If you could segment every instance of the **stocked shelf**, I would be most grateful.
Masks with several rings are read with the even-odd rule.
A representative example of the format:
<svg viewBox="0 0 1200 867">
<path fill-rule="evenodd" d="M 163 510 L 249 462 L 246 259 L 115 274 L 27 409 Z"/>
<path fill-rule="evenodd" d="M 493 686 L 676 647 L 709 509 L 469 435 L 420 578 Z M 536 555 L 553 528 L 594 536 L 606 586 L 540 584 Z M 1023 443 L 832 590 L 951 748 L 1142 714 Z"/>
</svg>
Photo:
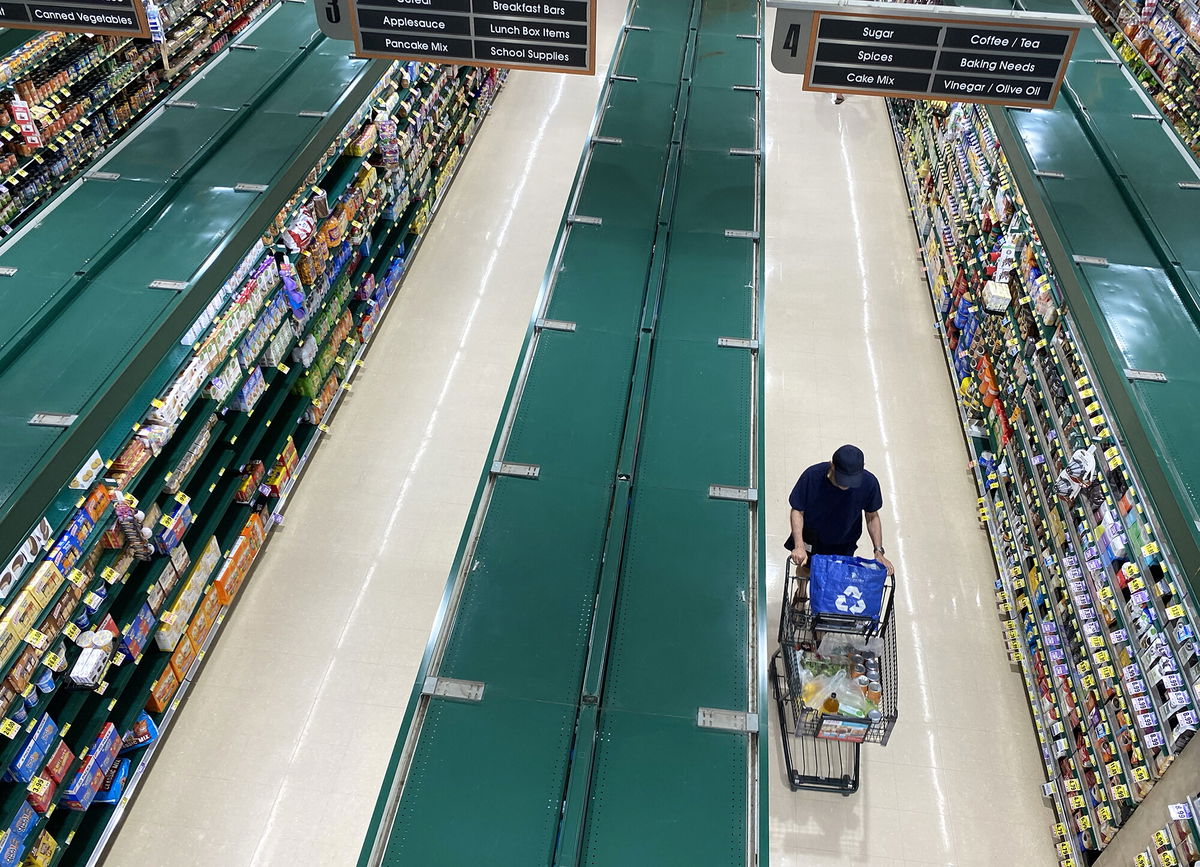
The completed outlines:
<svg viewBox="0 0 1200 867">
<path fill-rule="evenodd" d="M 896 101 L 891 104 L 893 126 L 934 308 L 980 493 L 980 518 L 988 530 L 998 569 L 997 602 L 1010 658 L 1021 667 L 1047 774 L 1046 793 L 1058 815 L 1053 830 L 1064 863 L 1087 864 L 1115 835 L 1195 732 L 1200 663 L 1195 642 L 1196 613 L 1187 590 L 1187 578 L 1161 533 L 1157 514 L 1133 466 L 1113 411 L 1084 350 L 1058 275 L 986 110 L 975 105 Z"/>
<path fill-rule="evenodd" d="M 1155 830 L 1145 848 L 1134 857 L 1131 863 L 1134 867 L 1191 867 L 1200 863 L 1200 812 L 1200 798 L 1192 796 L 1180 802 L 1168 805 L 1168 813 L 1163 826 Z"/>
<path fill-rule="evenodd" d="M 1086 7 L 1100 25 L 1119 55 L 1129 66 L 1134 75 L 1174 126 L 1180 137 L 1196 154 L 1200 155 L 1200 10 L 1189 0 L 1166 0 L 1138 5 L 1130 0 L 1087 0 Z"/>
<path fill-rule="evenodd" d="M 92 162 L 115 140 L 196 71 L 195 61 L 208 58 L 267 9 L 274 0 L 222 0 L 208 9 L 197 3 L 171 12 L 167 26 L 192 27 L 187 42 L 201 42 L 185 57 L 149 40 L 73 34 L 38 34 L 11 53 L 0 65 L 0 77 L 5 88 L 0 114 L 0 237 L 11 233 Z M 12 98 L 26 99 L 39 129 L 40 144 L 25 139 L 7 110 Z"/>
<path fill-rule="evenodd" d="M 175 342 L 143 389 L 117 418 L 76 482 L 76 507 L 46 514 L 34 532 L 47 538 L 9 563 L 0 593 L 7 602 L 0 625 L 0 654 L 8 674 L 0 691 L 0 758 L 20 771 L 13 782 L 0 783 L 0 824 L 12 820 L 4 843 L 47 854 L 47 864 L 97 863 L 200 668 L 272 528 L 284 523 L 284 506 L 362 363 L 366 348 L 502 80 L 495 70 L 413 64 L 393 66 L 353 103 L 303 127 L 329 125 L 326 143 L 277 197 L 277 211 L 253 230 L 260 239 L 228 262 L 209 305 Z M 346 61 L 305 50 L 281 78 L 274 65 L 261 72 L 279 87 L 292 75 L 329 76 L 324 67 Z M 287 14 L 265 38 L 288 42 L 306 7 Z M 327 89 L 331 106 L 339 106 L 351 89 L 339 83 Z M 205 157 L 217 165 L 224 155 L 219 147 Z"/>
</svg>

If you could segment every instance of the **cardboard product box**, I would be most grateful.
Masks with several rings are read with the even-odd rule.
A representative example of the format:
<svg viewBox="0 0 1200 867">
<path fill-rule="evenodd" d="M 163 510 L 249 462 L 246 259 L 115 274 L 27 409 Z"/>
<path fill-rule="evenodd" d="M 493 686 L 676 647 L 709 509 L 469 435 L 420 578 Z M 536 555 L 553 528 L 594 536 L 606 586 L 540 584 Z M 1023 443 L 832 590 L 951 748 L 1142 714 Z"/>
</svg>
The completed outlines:
<svg viewBox="0 0 1200 867">
<path fill-rule="evenodd" d="M 75 759 L 75 755 L 63 740 L 59 740 L 57 746 L 50 755 L 44 770 L 44 774 L 58 783 L 63 782 L 65 776 Z"/>
<path fill-rule="evenodd" d="M 129 775 L 131 764 L 130 759 L 118 759 L 106 775 L 104 782 L 94 798 L 94 803 L 113 804 L 118 802 L 122 795 Z"/>
<path fill-rule="evenodd" d="M 285 466 L 281 463 L 276 463 L 267 474 L 263 483 L 269 491 L 270 496 L 278 498 L 289 480 L 290 476 Z"/>
<path fill-rule="evenodd" d="M 136 719 L 131 729 L 122 736 L 119 755 L 123 756 L 128 755 L 148 746 L 157 740 L 159 736 L 159 731 L 157 725 L 149 715 L 143 711 Z"/>
<path fill-rule="evenodd" d="M 23 801 L 18 808 L 17 812 L 10 825 L 8 832 L 22 839 L 26 839 L 38 821 L 38 815 L 31 805 Z"/>
<path fill-rule="evenodd" d="M 87 497 L 83 507 L 94 522 L 99 521 L 101 517 L 112 504 L 112 491 L 102 483 L 96 486 Z"/>
<path fill-rule="evenodd" d="M 200 648 L 213 627 L 222 607 L 217 593 L 210 588 L 203 596 L 193 616 L 187 632 L 188 636 L 196 647 Z"/>
<path fill-rule="evenodd" d="M 80 509 L 75 514 L 64 532 L 64 537 L 69 538 L 77 546 L 82 549 L 95 526 L 95 522 L 85 509 Z"/>
<path fill-rule="evenodd" d="M 82 549 L 72 538 L 65 536 L 59 539 L 47 555 L 47 559 L 53 562 L 64 574 L 74 567 L 82 555 Z"/>
<path fill-rule="evenodd" d="M 29 733 L 17 754 L 13 759 L 8 770 L 8 776 L 22 783 L 28 783 L 42 767 L 59 733 L 58 724 L 46 713 L 39 720 L 33 730 Z"/>
<path fill-rule="evenodd" d="M 21 591 L 9 605 L 0 621 L 0 629 L 11 633 L 16 636 L 18 640 L 23 640 L 43 608 L 27 588 Z"/>
<path fill-rule="evenodd" d="M 248 570 L 251 561 L 250 548 L 250 540 L 244 536 L 239 537 L 215 582 L 219 600 L 222 605 L 229 605 L 238 592 Z"/>
<path fill-rule="evenodd" d="M 146 709 L 154 713 L 164 713 L 174 697 L 181 683 L 180 679 L 172 667 L 168 664 L 153 685 L 146 705 Z"/>
<path fill-rule="evenodd" d="M 21 862 L 26 846 L 26 840 L 16 836 L 7 831 L 0 838 L 0 867 L 17 867 Z"/>
<path fill-rule="evenodd" d="M 5 684 L 18 693 L 24 691 L 29 684 L 33 674 L 39 663 L 42 652 L 31 646 L 26 646 L 14 662 L 5 679 Z"/>
<path fill-rule="evenodd" d="M 47 830 L 43 829 L 37 837 L 22 863 L 23 867 L 50 867 L 58 848 L 57 841 L 51 836 Z"/>
<path fill-rule="evenodd" d="M 104 723 L 89 749 L 89 758 L 96 757 L 106 774 L 116 760 L 121 748 L 121 737 L 114 724 L 110 722 Z"/>
<path fill-rule="evenodd" d="M 43 561 L 37 568 L 27 583 L 26 588 L 41 608 L 47 606 L 65 580 L 63 572 L 51 561 Z"/>
<path fill-rule="evenodd" d="M 150 634 L 156 619 L 153 611 L 148 603 L 144 604 L 124 632 L 121 644 L 121 650 L 131 661 L 139 658 L 149 639 Z"/>
<path fill-rule="evenodd" d="M 0 627 L 0 659 L 6 659 L 14 652 L 21 642 L 15 633 L 5 627 Z M 8 688 L 6 685 L 2 688 Z"/>
<path fill-rule="evenodd" d="M 161 610 L 166 597 L 166 593 L 158 582 L 154 582 L 147 591 L 147 604 L 156 616 Z"/>
<path fill-rule="evenodd" d="M 185 573 L 191 562 L 190 554 L 185 546 L 181 544 L 175 547 L 170 553 L 172 564 L 179 575 Z"/>
<path fill-rule="evenodd" d="M 261 512 L 255 512 L 250 517 L 240 533 L 240 536 L 250 539 L 252 543 L 251 556 L 256 555 L 266 537 L 266 523 Z"/>
<path fill-rule="evenodd" d="M 61 804 L 64 808 L 79 811 L 84 811 L 90 806 L 96 794 L 102 786 L 107 772 L 100 765 L 95 755 L 89 754 L 62 796 Z"/>
<path fill-rule="evenodd" d="M 40 793 L 30 792 L 27 793 L 26 800 L 39 815 L 44 815 L 53 801 L 59 785 L 52 780 L 47 780 L 47 784 Z"/>
<path fill-rule="evenodd" d="M 185 678 L 190 667 L 194 661 L 198 651 L 186 635 L 180 636 L 175 649 L 170 658 L 170 667 L 181 682 Z"/>
</svg>

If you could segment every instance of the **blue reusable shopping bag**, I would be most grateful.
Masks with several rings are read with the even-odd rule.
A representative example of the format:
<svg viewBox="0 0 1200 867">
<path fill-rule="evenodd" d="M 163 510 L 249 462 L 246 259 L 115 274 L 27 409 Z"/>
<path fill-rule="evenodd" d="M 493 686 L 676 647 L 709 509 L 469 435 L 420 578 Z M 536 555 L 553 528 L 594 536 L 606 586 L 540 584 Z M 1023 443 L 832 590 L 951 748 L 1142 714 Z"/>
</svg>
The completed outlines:
<svg viewBox="0 0 1200 867">
<path fill-rule="evenodd" d="M 815 613 L 850 616 L 874 620 L 879 619 L 887 572 L 886 568 L 876 561 L 851 556 L 831 555 L 813 555 L 810 559 L 810 604 Z"/>
</svg>

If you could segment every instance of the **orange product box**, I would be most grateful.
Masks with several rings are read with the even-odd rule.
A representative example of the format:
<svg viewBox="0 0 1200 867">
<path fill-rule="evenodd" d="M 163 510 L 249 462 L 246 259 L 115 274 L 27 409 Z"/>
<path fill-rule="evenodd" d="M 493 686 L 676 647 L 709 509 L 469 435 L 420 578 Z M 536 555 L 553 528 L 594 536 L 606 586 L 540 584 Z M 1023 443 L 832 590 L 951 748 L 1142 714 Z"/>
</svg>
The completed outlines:
<svg viewBox="0 0 1200 867">
<path fill-rule="evenodd" d="M 266 525 L 261 512 L 256 512 L 252 514 L 240 533 L 241 537 L 249 538 L 251 542 L 252 555 L 256 554 L 266 536 Z"/>
<path fill-rule="evenodd" d="M 93 521 L 98 521 L 112 502 L 112 493 L 106 485 L 100 483 L 88 496 L 84 504 L 84 508 Z"/>
<path fill-rule="evenodd" d="M 230 604 L 237 593 L 249 568 L 252 558 L 250 551 L 250 540 L 242 535 L 236 542 L 218 577 L 214 583 L 216 587 L 220 604 L 225 605 Z"/>
<path fill-rule="evenodd" d="M 182 682 L 171 665 L 168 665 L 159 677 L 153 684 L 146 706 L 147 711 L 157 713 L 165 712 Z"/>
<path fill-rule="evenodd" d="M 198 651 L 186 635 L 181 636 L 170 658 L 170 667 L 179 681 L 183 680 L 196 657 Z"/>
<path fill-rule="evenodd" d="M 216 592 L 210 587 L 205 593 L 192 618 L 187 634 L 197 648 L 201 647 L 212 628 L 221 609 L 221 605 Z"/>
</svg>

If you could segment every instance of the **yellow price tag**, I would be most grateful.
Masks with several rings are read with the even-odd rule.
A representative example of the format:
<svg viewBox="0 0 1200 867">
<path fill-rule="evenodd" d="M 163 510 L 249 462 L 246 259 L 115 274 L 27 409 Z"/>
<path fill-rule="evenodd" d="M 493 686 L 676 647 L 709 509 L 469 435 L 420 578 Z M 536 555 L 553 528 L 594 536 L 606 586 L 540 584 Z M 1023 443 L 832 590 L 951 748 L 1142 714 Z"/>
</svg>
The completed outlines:
<svg viewBox="0 0 1200 867">
<path fill-rule="evenodd" d="M 102 578 L 106 583 L 111 584 L 115 583 L 120 577 L 119 573 L 111 567 L 106 567 L 101 573 Z"/>
<path fill-rule="evenodd" d="M 1158 543 L 1154 541 L 1152 541 L 1142 546 L 1142 552 L 1144 556 L 1149 557 L 1159 553 L 1160 549 Z"/>
<path fill-rule="evenodd" d="M 1091 827 L 1090 817 L 1085 814 L 1079 816 L 1077 820 L 1079 825 L 1081 829 L 1086 829 Z"/>
<path fill-rule="evenodd" d="M 1184 606 L 1179 604 L 1168 607 L 1166 611 L 1167 618 L 1173 620 L 1183 617 L 1186 613 Z"/>
<path fill-rule="evenodd" d="M 76 568 L 70 571 L 66 577 L 68 581 L 76 587 L 82 589 L 87 585 L 87 579 L 83 572 Z"/>
<path fill-rule="evenodd" d="M 1089 643 L 1091 647 L 1095 648 L 1099 648 L 1104 645 L 1104 641 L 1102 637 L 1097 635 L 1089 636 Z"/>
<path fill-rule="evenodd" d="M 63 662 L 62 658 L 53 652 L 48 652 L 42 662 L 47 666 L 53 669 L 58 668 Z"/>
<path fill-rule="evenodd" d="M 1129 798 L 1129 791 L 1127 786 L 1123 784 L 1119 784 L 1112 787 L 1112 794 L 1114 798 L 1122 800 Z"/>
<path fill-rule="evenodd" d="M 97 694 L 102 695 L 107 691 L 109 685 L 107 681 L 101 681 L 97 688 L 93 691 Z"/>
<path fill-rule="evenodd" d="M 155 408 L 161 408 L 165 406 L 164 402 L 160 399 L 156 398 L 151 401 L 151 406 Z"/>
<path fill-rule="evenodd" d="M 1110 661 L 1110 656 L 1107 650 L 1100 650 L 1095 653 L 1095 658 L 1098 663 L 1104 663 Z"/>
<path fill-rule="evenodd" d="M 20 731 L 20 726 L 12 720 L 8 718 L 4 718 L 0 723 L 0 733 L 12 740 Z"/>
<path fill-rule="evenodd" d="M 1094 687 L 1096 682 L 1093 675 L 1090 674 L 1082 678 L 1081 684 L 1084 689 L 1090 689 Z"/>
<path fill-rule="evenodd" d="M 84 596 L 84 602 L 86 606 L 94 608 L 99 606 L 102 602 L 102 599 L 97 594 L 90 592 Z"/>
<path fill-rule="evenodd" d="M 1154 832 L 1153 838 L 1156 845 L 1160 847 L 1167 845 L 1168 841 L 1167 835 L 1163 829 L 1160 829 Z"/>
<path fill-rule="evenodd" d="M 1067 828 L 1065 824 L 1060 822 L 1055 824 L 1052 829 L 1056 838 L 1063 839 L 1067 836 Z"/>
<path fill-rule="evenodd" d="M 1113 815 L 1111 809 L 1106 805 L 1101 805 L 1097 810 L 1097 815 L 1100 820 L 1107 822 L 1111 821 Z"/>
<path fill-rule="evenodd" d="M 190 498 L 185 494 L 181 492 L 175 494 L 174 498 L 177 503 L 181 505 L 186 505 L 190 502 Z"/>
<path fill-rule="evenodd" d="M 285 375 L 290 372 L 290 368 L 286 365 L 280 362 L 277 366 L 278 370 Z"/>
<path fill-rule="evenodd" d="M 49 639 L 44 633 L 36 629 L 30 629 L 24 638 L 26 642 L 35 648 L 40 650 L 45 649 Z"/>
<path fill-rule="evenodd" d="M 39 776 L 34 776 L 30 781 L 26 789 L 35 795 L 40 796 L 46 792 L 49 786 L 49 781 Z"/>
<path fill-rule="evenodd" d="M 1144 579 L 1143 581 L 1140 577 L 1128 582 L 1127 587 L 1132 592 L 1136 592 L 1144 589 L 1145 585 Z"/>
<path fill-rule="evenodd" d="M 1140 782 L 1145 782 L 1149 780 L 1150 776 L 1148 770 L 1143 766 L 1133 768 L 1133 775 L 1134 779 Z"/>
<path fill-rule="evenodd" d="M 68 623 L 64 628 L 63 632 L 66 634 L 69 639 L 73 640 L 78 637 L 80 630 L 74 623 Z"/>
<path fill-rule="evenodd" d="M 1115 671 L 1112 665 L 1104 665 L 1097 671 L 1101 678 L 1109 679 L 1113 679 L 1115 675 Z"/>
<path fill-rule="evenodd" d="M 1081 783 L 1076 779 L 1068 779 L 1064 781 L 1065 790 L 1069 792 L 1077 792 L 1081 790 Z"/>
<path fill-rule="evenodd" d="M 1159 858 L 1163 866 L 1164 867 L 1175 867 L 1178 863 L 1174 855 L 1170 851 L 1167 851 L 1159 853 Z"/>
<path fill-rule="evenodd" d="M 1071 851 L 1071 847 L 1069 843 L 1065 842 L 1061 842 L 1057 844 L 1057 848 L 1060 854 L 1061 855 L 1066 856 L 1070 855 Z"/>
</svg>

